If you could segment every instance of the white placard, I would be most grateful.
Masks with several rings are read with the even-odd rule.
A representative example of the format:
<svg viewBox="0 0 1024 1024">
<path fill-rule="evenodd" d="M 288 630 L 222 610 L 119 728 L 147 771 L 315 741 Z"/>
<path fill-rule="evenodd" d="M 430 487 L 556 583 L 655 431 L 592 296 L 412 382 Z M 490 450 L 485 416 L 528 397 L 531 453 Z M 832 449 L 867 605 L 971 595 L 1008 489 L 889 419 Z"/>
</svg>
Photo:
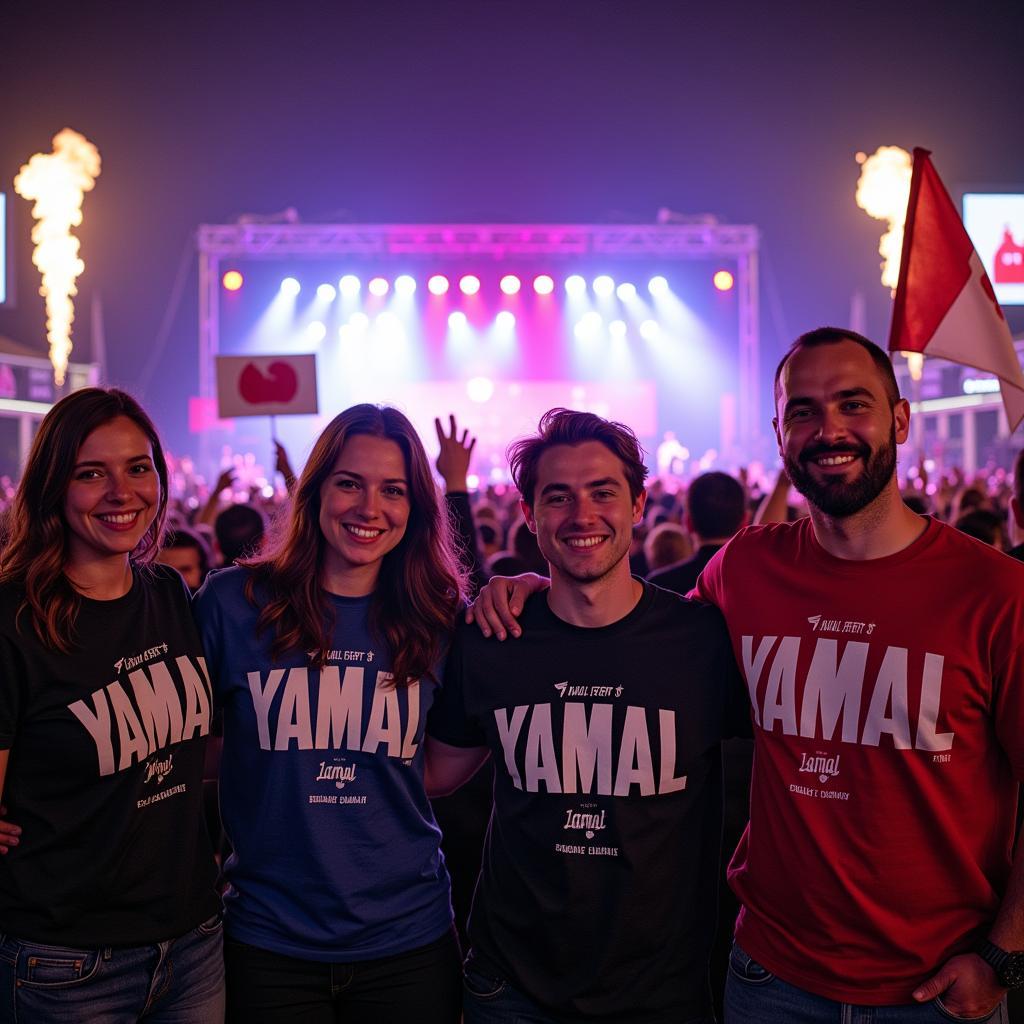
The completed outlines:
<svg viewBox="0 0 1024 1024">
<path fill-rule="evenodd" d="M 304 414 L 316 414 L 318 410 L 316 374 L 316 358 L 314 354 L 289 354 L 283 355 L 240 356 L 217 356 L 216 362 L 218 401 L 218 415 L 222 418 L 259 415 L 268 416 Z"/>
</svg>

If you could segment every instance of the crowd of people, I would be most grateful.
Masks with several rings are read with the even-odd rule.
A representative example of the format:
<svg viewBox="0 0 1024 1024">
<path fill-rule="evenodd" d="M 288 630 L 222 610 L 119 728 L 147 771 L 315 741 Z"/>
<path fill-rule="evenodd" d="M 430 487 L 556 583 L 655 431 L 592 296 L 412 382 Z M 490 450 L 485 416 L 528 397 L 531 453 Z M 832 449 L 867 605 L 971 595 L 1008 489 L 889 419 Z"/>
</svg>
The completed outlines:
<svg viewBox="0 0 1024 1024">
<path fill-rule="evenodd" d="M 423 441 L 399 410 L 356 405 L 330 421 L 297 474 L 278 445 L 275 481 L 239 496 L 231 467 L 203 495 L 184 462 L 170 464 L 147 412 L 120 390 L 87 388 L 63 398 L 45 418 L 4 515 L 0 561 L 0 1019 L 157 1024 L 387 1022 L 706 1024 L 760 1022 L 1009 1020 L 1007 994 L 1024 983 L 1024 872 L 1014 855 L 1018 779 L 1024 774 L 1024 700 L 1019 661 L 1024 631 L 1024 458 L 971 480 L 918 464 L 897 478 L 897 448 L 909 438 L 909 411 L 884 353 L 852 331 L 824 328 L 800 337 L 776 370 L 774 426 L 784 469 L 764 493 L 742 473 L 651 479 L 630 428 L 587 413 L 553 409 L 508 451 L 512 486 L 468 492 L 473 440 L 451 418 L 436 423 L 438 489 Z"/>
</svg>

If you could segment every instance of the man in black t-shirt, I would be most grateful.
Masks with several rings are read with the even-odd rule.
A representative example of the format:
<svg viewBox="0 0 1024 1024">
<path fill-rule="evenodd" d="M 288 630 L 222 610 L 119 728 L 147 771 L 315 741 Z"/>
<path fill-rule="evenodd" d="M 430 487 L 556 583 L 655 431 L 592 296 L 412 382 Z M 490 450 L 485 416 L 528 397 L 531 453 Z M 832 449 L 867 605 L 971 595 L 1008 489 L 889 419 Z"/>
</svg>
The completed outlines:
<svg viewBox="0 0 1024 1024">
<path fill-rule="evenodd" d="M 466 1024 L 522 1018 L 540 1022 L 608 1021 L 655 1024 L 710 1020 L 706 962 L 714 931 L 721 816 L 720 738 L 749 729 L 746 699 L 720 614 L 631 577 L 627 560 L 632 527 L 643 516 L 645 470 L 637 440 L 627 428 L 588 414 L 555 409 L 542 417 L 539 435 L 513 445 L 509 463 L 523 499 L 523 512 L 551 569 L 551 589 L 530 599 L 524 611 L 523 638 L 511 649 L 481 636 L 476 627 L 458 630 L 429 730 L 428 787 L 441 790 L 455 786 L 485 747 L 495 755 L 494 806 L 469 927 L 465 1009 Z"/>
</svg>

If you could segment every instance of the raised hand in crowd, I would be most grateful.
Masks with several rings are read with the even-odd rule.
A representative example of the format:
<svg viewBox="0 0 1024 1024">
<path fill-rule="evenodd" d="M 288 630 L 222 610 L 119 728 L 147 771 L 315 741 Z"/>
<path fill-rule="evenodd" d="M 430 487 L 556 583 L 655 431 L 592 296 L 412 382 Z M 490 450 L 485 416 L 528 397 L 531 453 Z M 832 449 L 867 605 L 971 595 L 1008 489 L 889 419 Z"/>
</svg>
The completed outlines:
<svg viewBox="0 0 1024 1024">
<path fill-rule="evenodd" d="M 223 491 L 234 486 L 236 479 L 236 469 L 231 466 L 222 471 L 210 492 L 206 502 L 196 517 L 196 522 L 212 525 L 216 517 L 220 504 L 220 496 Z"/>
<path fill-rule="evenodd" d="M 455 415 L 449 414 L 449 433 L 445 434 L 440 418 L 435 418 L 435 427 L 439 444 L 439 452 L 435 465 L 445 484 L 446 492 L 464 492 L 468 490 L 467 476 L 471 458 L 477 439 L 469 436 L 468 429 L 464 429 L 459 438 Z"/>
<path fill-rule="evenodd" d="M 786 522 L 788 518 L 788 497 L 791 487 L 791 483 L 785 469 L 780 467 L 775 483 L 771 491 L 762 499 L 753 518 L 753 525 L 759 525 L 767 523 Z"/>
<path fill-rule="evenodd" d="M 273 443 L 275 451 L 275 471 L 282 475 L 289 496 L 293 493 L 297 478 L 292 467 L 286 450 L 279 440 L 274 439 Z"/>
</svg>

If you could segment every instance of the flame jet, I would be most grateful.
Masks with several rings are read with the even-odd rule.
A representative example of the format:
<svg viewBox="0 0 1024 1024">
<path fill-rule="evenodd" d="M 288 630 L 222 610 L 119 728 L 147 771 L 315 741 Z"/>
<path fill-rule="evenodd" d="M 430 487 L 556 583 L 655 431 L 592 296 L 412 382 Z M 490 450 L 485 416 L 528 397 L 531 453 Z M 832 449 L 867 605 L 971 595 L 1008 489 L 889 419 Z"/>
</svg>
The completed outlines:
<svg viewBox="0 0 1024 1024">
<path fill-rule="evenodd" d="M 879 252 L 883 257 L 881 282 L 894 292 L 897 285 L 903 238 L 903 226 L 909 197 L 912 163 L 910 154 L 898 146 L 881 146 L 869 158 L 859 153 L 856 158 L 862 167 L 856 190 L 856 204 L 873 218 L 888 221 L 888 229 L 881 237 Z"/>
<path fill-rule="evenodd" d="M 42 275 L 40 294 L 45 298 L 47 336 L 56 385 L 63 386 L 71 348 L 71 327 L 74 317 L 73 297 L 77 294 L 76 279 L 84 271 L 84 263 L 79 256 L 80 240 L 71 234 L 71 228 L 81 225 L 84 193 L 92 189 L 100 172 L 101 161 L 98 149 L 83 136 L 67 127 L 53 138 L 53 153 L 37 153 L 22 167 L 14 182 L 15 191 L 27 200 L 36 202 L 32 212 L 37 221 L 30 235 L 34 244 L 33 262 Z"/>
</svg>

